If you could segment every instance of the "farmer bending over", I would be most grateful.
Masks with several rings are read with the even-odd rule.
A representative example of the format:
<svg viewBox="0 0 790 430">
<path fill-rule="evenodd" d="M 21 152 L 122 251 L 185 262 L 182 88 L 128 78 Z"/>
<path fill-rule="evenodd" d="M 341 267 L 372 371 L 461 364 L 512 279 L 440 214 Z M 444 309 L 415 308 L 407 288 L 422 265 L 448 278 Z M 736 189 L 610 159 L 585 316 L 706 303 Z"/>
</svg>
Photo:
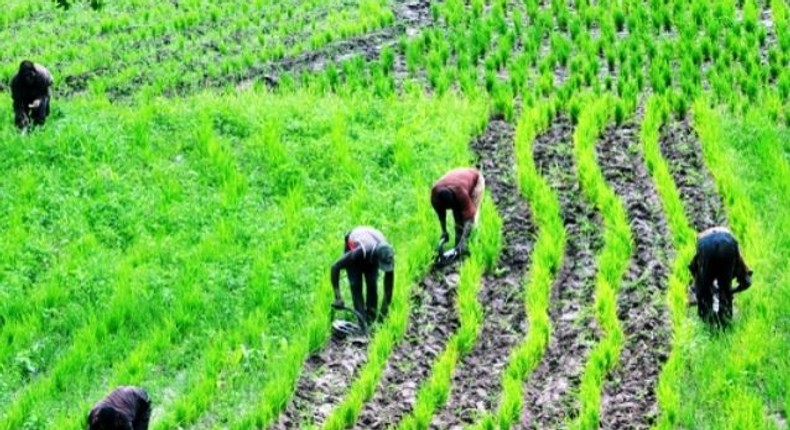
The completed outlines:
<svg viewBox="0 0 790 430">
<path fill-rule="evenodd" d="M 19 70 L 13 77 L 11 81 L 11 89 L 16 126 L 21 129 L 25 129 L 29 126 L 31 121 L 36 125 L 40 125 L 44 123 L 50 111 L 50 89 L 53 81 L 50 72 L 43 66 L 27 60 L 20 62 Z"/>
<path fill-rule="evenodd" d="M 466 242 L 473 226 L 477 223 L 479 208 L 485 188 L 485 181 L 481 173 L 473 168 L 457 168 L 448 172 L 434 184 L 431 194 L 431 203 L 438 216 L 442 232 L 438 252 L 443 253 L 443 246 L 449 239 L 446 224 L 446 211 L 451 210 L 453 214 L 456 238 L 455 246 L 456 254 L 460 255 L 466 253 Z"/>
<path fill-rule="evenodd" d="M 384 281 L 384 296 L 381 308 L 380 319 L 385 318 L 392 298 L 394 277 L 394 253 L 393 249 L 381 232 L 371 227 L 362 226 L 353 229 L 345 236 L 344 255 L 331 267 L 331 280 L 335 296 L 333 307 L 340 308 L 344 306 L 339 287 L 339 275 L 341 270 L 345 269 L 347 273 L 354 306 L 354 309 L 366 318 L 368 323 L 375 321 L 377 317 L 378 296 L 377 291 L 377 282 L 379 269 L 385 272 Z M 363 275 L 366 283 L 366 296 L 364 300 L 362 287 Z"/>
<path fill-rule="evenodd" d="M 752 271 L 745 264 L 739 251 L 738 243 L 729 230 L 721 227 L 715 227 L 706 230 L 698 235 L 696 253 L 689 266 L 694 279 L 694 291 L 697 301 L 699 317 L 708 322 L 715 319 L 724 324 L 732 315 L 732 295 L 750 288 Z M 734 277 L 738 279 L 738 287 L 734 289 L 730 288 Z M 718 297 L 718 310 L 714 305 L 714 296 Z"/>
<path fill-rule="evenodd" d="M 114 390 L 92 408 L 88 416 L 89 430 L 147 430 L 151 411 L 151 405 L 149 397 L 145 390 L 135 387 L 125 386 Z"/>
</svg>

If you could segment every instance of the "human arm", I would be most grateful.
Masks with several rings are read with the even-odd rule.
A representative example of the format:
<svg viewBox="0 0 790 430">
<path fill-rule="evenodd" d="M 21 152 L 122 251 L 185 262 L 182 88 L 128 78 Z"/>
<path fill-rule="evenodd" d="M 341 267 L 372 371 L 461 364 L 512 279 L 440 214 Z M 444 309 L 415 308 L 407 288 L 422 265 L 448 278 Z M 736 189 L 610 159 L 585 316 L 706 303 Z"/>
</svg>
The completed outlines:
<svg viewBox="0 0 790 430">
<path fill-rule="evenodd" d="M 390 306 L 393 294 L 394 282 L 394 270 L 385 273 L 384 280 L 384 298 L 383 298 L 381 310 L 379 318 L 382 320 L 387 317 L 389 305 Z"/>
<path fill-rule="evenodd" d="M 347 268 L 351 262 L 358 258 L 362 250 L 361 248 L 357 248 L 357 249 L 346 252 L 338 261 L 334 263 L 331 269 L 331 282 L 335 298 L 334 307 L 343 307 L 344 305 L 339 286 L 340 271 Z"/>
<path fill-rule="evenodd" d="M 738 283 L 738 287 L 731 291 L 733 294 L 747 290 L 751 286 L 752 282 L 752 277 L 753 271 L 747 267 L 741 256 L 739 254 L 736 264 L 735 272 Z"/>
</svg>

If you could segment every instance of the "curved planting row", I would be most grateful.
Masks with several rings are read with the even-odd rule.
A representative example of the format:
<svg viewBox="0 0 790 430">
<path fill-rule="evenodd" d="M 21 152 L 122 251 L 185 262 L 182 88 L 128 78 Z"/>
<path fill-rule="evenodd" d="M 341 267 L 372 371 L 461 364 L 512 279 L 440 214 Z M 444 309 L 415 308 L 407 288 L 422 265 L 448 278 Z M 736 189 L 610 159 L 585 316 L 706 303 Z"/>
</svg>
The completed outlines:
<svg viewBox="0 0 790 430">
<path fill-rule="evenodd" d="M 457 273 L 448 273 L 449 276 L 440 276 L 423 283 L 412 298 L 412 306 L 406 333 L 391 355 L 382 378 L 372 399 L 364 405 L 358 419 L 356 428 L 381 429 L 396 423 L 414 405 L 420 381 L 427 379 L 431 372 L 431 365 L 443 350 L 449 338 L 459 326 L 459 320 L 453 305 L 459 277 Z"/>
<path fill-rule="evenodd" d="M 638 129 L 636 123 L 631 122 L 607 128 L 597 146 L 598 162 L 607 181 L 623 201 L 628 217 L 634 243 L 634 253 L 618 296 L 618 317 L 622 321 L 625 337 L 619 365 L 607 380 L 603 393 L 601 425 L 607 428 L 647 428 L 657 419 L 658 412 L 655 388 L 660 370 L 669 353 L 669 321 L 664 298 L 668 274 L 668 264 L 672 250 L 668 238 L 667 225 L 659 199 L 638 147 Z"/>
<path fill-rule="evenodd" d="M 512 125 L 501 119 L 491 119 L 484 135 L 472 142 L 472 148 L 479 158 L 479 165 L 503 222 L 502 231 L 504 242 L 495 273 L 487 273 L 483 278 L 479 297 L 484 315 L 479 335 L 473 349 L 461 360 L 452 378 L 452 387 L 448 402 L 432 422 L 433 428 L 454 428 L 473 423 L 481 413 L 493 410 L 500 395 L 501 378 L 509 357 L 508 353 L 523 339 L 527 328 L 524 301 L 524 290 L 522 280 L 529 262 L 535 228 L 527 205 L 521 197 L 516 184 L 514 140 L 514 130 Z"/>
<path fill-rule="evenodd" d="M 668 166 L 686 209 L 686 215 L 697 232 L 710 227 L 724 225 L 726 221 L 723 203 L 717 192 L 712 178 L 704 163 L 704 159 L 699 139 L 690 122 L 690 118 L 686 116 L 683 120 L 672 120 L 663 125 L 660 131 L 659 143 L 662 157 L 668 162 Z"/>
<path fill-rule="evenodd" d="M 592 307 L 596 265 L 595 256 L 601 248 L 601 216 L 582 195 L 572 150 L 573 127 L 569 117 L 560 113 L 548 130 L 537 137 L 533 145 L 535 163 L 558 197 L 567 240 L 564 261 L 552 287 L 550 307 L 552 334 L 543 360 L 527 383 L 522 422 L 529 428 L 555 428 L 568 419 L 578 415 L 578 405 L 575 397 L 584 363 L 598 335 Z"/>
<path fill-rule="evenodd" d="M 624 334 L 617 316 L 617 297 L 622 278 L 625 274 L 632 252 L 632 240 L 626 212 L 619 198 L 607 183 L 597 163 L 595 147 L 596 141 L 609 117 L 614 102 L 610 97 L 604 97 L 588 103 L 581 111 L 578 124 L 574 134 L 574 152 L 582 190 L 587 198 L 591 200 L 603 218 L 603 247 L 597 257 L 598 271 L 596 276 L 595 301 L 596 320 L 602 331 L 601 339 L 593 348 L 586 363 L 579 389 L 579 414 L 570 424 L 575 428 L 593 429 L 599 427 L 602 385 L 606 376 L 617 363 L 622 346 Z"/>
</svg>

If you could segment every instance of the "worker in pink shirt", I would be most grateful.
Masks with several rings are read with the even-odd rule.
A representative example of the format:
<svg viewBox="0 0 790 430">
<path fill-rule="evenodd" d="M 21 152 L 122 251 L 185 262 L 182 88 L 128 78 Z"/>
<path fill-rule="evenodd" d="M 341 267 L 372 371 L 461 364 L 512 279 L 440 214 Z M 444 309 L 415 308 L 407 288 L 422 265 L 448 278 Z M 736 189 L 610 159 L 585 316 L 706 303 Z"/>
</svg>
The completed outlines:
<svg viewBox="0 0 790 430">
<path fill-rule="evenodd" d="M 453 214 L 455 225 L 456 240 L 453 256 L 463 255 L 467 252 L 466 242 L 472 229 L 477 221 L 480 206 L 485 188 L 485 181 L 482 175 L 476 168 L 457 168 L 448 172 L 437 181 L 433 186 L 431 194 L 431 203 L 438 216 L 442 232 L 438 251 L 441 256 L 443 252 L 443 246 L 449 239 L 446 223 L 446 211 L 451 210 Z"/>
</svg>

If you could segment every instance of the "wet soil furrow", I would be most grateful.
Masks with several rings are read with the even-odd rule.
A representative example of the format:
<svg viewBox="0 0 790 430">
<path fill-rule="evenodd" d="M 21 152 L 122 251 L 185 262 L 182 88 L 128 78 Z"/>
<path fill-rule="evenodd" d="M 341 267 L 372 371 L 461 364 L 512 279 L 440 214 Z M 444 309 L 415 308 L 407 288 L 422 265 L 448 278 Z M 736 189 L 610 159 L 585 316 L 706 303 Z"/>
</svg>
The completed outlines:
<svg viewBox="0 0 790 430">
<path fill-rule="evenodd" d="M 492 119 L 483 135 L 472 142 L 472 148 L 479 160 L 478 167 L 483 173 L 497 209 L 503 220 L 503 232 L 504 243 L 496 271 L 484 275 L 478 297 L 484 312 L 484 318 L 475 346 L 459 363 L 453 375 L 450 397 L 445 407 L 433 420 L 432 428 L 460 428 L 466 424 L 471 424 L 481 413 L 493 410 L 501 393 L 502 371 L 506 366 L 511 350 L 523 340 L 527 327 L 525 310 L 523 281 L 533 246 L 535 229 L 528 206 L 521 196 L 516 183 L 514 144 L 514 127 L 504 120 Z"/>
<path fill-rule="evenodd" d="M 698 232 L 710 227 L 726 225 L 726 219 L 723 203 L 717 191 L 711 175 L 704 163 L 701 145 L 688 117 L 681 121 L 673 120 L 663 126 L 660 132 L 660 147 L 662 155 L 667 161 L 675 183 L 680 193 L 688 220 Z"/>
<path fill-rule="evenodd" d="M 418 286 L 413 293 L 410 316 L 405 336 L 398 344 L 389 359 L 381 379 L 371 400 L 364 405 L 357 422 L 356 429 L 384 429 L 396 423 L 413 408 L 420 382 L 428 378 L 435 360 L 444 349 L 449 338 L 459 326 L 459 321 L 454 304 L 459 277 L 455 270 L 445 269 L 434 273 Z"/>
<path fill-rule="evenodd" d="M 597 161 L 607 181 L 623 202 L 629 219 L 634 247 L 627 273 L 618 293 L 617 310 L 625 336 L 619 363 L 609 375 L 603 389 L 601 419 L 602 428 L 645 429 L 651 427 L 659 413 L 655 389 L 660 371 L 669 354 L 671 335 L 669 318 L 665 295 L 672 250 L 666 221 L 659 198 L 638 147 L 638 126 L 631 122 L 622 125 L 608 127 L 597 145 Z"/>
<path fill-rule="evenodd" d="M 353 340 L 339 340 L 333 338 L 323 350 L 309 357 L 305 364 L 297 384 L 295 392 L 286 408 L 281 414 L 277 422 L 269 428 L 278 430 L 303 428 L 307 424 L 318 424 L 323 422 L 337 403 L 341 401 L 346 389 L 366 360 L 366 339 Z"/>
<path fill-rule="evenodd" d="M 314 72 L 325 68 L 327 64 L 336 64 L 352 58 L 359 55 L 368 62 L 379 58 L 382 49 L 391 46 L 395 46 L 400 36 L 404 34 L 411 36 L 417 34 L 420 29 L 431 24 L 430 0 L 402 0 L 394 2 L 393 9 L 395 22 L 393 26 L 355 37 L 331 43 L 322 49 L 306 52 L 297 56 L 283 59 L 257 68 L 250 68 L 240 80 L 247 80 L 256 76 L 307 71 Z"/>
<path fill-rule="evenodd" d="M 432 23 L 430 0 L 395 0 L 393 6 L 394 22 L 391 26 L 357 36 L 333 42 L 319 49 L 274 61 L 258 64 L 217 77 L 206 75 L 197 81 L 181 82 L 165 90 L 165 95 L 172 96 L 181 95 L 208 87 L 224 87 L 231 83 L 236 83 L 242 86 L 250 85 L 253 80 L 260 80 L 270 86 L 277 86 L 277 76 L 286 73 L 313 72 L 321 70 L 329 64 L 342 62 L 359 55 L 366 61 L 376 60 L 384 48 L 389 46 L 396 47 L 398 39 L 404 34 L 411 36 L 418 33 L 420 29 Z M 100 68 L 83 73 L 64 77 L 57 90 L 61 96 L 68 97 L 85 91 L 90 80 L 96 77 L 112 75 L 120 71 L 125 65 L 120 61 L 117 65 Z M 225 42 L 232 48 L 232 53 L 239 53 L 237 48 L 238 42 L 262 32 L 261 28 L 245 27 L 227 35 L 221 40 L 197 40 L 198 51 L 219 54 L 218 44 Z M 114 98 L 131 97 L 138 88 L 146 84 L 145 76 L 137 74 L 128 81 L 106 90 Z M 170 35 L 156 39 L 151 39 L 150 43 L 160 47 L 151 64 L 157 64 L 171 60 L 182 52 L 170 46 Z M 204 56 L 195 60 L 189 70 L 203 70 L 211 59 Z M 324 15 L 326 11 L 319 9 L 314 12 L 314 20 Z M 295 41 L 300 37 L 291 36 Z"/>
<path fill-rule="evenodd" d="M 550 313 L 552 332 L 543 360 L 526 384 L 524 407 L 522 415 L 522 427 L 539 429 L 558 428 L 578 415 L 578 400 L 576 394 L 589 353 L 600 337 L 593 311 L 596 270 L 596 256 L 604 245 L 601 234 L 602 216 L 583 196 L 573 155 L 572 135 L 574 130 L 567 116 L 559 116 L 548 130 L 537 137 L 533 145 L 535 164 L 557 194 L 560 204 L 561 214 L 566 232 L 566 246 L 563 266 L 557 275 L 551 292 Z"/>
<path fill-rule="evenodd" d="M 323 350 L 308 358 L 291 401 L 272 428 L 277 430 L 303 428 L 307 423 L 319 424 L 323 422 L 342 399 L 358 371 L 366 361 L 367 351 L 367 338 L 356 338 L 341 340 L 333 338 Z M 412 300 L 412 313 L 404 342 L 405 347 L 396 349 L 390 360 L 408 366 L 419 357 L 436 356 L 441 351 L 446 340 L 459 324 L 452 304 L 454 299 L 458 278 L 456 265 L 431 271 L 414 289 Z M 409 389 L 408 379 L 403 379 L 405 389 Z M 416 391 L 416 383 L 412 390 Z"/>
</svg>

